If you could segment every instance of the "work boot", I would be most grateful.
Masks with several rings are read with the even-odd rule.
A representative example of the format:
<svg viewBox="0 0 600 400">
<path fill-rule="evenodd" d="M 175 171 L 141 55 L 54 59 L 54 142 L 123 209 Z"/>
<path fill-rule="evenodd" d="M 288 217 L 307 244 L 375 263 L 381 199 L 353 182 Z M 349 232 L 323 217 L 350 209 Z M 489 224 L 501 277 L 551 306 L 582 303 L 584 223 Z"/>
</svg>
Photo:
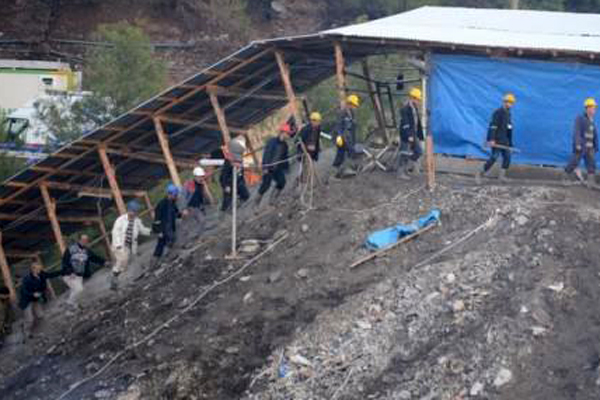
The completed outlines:
<svg viewBox="0 0 600 400">
<path fill-rule="evenodd" d="M 118 286 L 119 274 L 117 273 L 113 273 L 111 277 L 110 284 L 110 288 L 112 291 L 116 291 L 118 290 Z"/>
<path fill-rule="evenodd" d="M 254 201 L 254 205 L 255 209 L 257 209 L 259 208 L 263 198 L 263 194 L 257 194 L 256 199 Z"/>
<path fill-rule="evenodd" d="M 499 177 L 498 179 L 502 182 L 508 182 L 508 178 L 506 176 L 506 171 L 505 169 L 501 169 L 499 173 Z"/>
<path fill-rule="evenodd" d="M 575 168 L 574 173 L 575 175 L 578 180 L 582 183 L 584 183 L 585 182 L 581 171 L 582 170 L 576 169 Z"/>
<path fill-rule="evenodd" d="M 410 178 L 407 173 L 407 169 L 405 165 L 403 165 L 399 167 L 397 171 L 397 178 L 401 180 L 410 180 Z"/>
<path fill-rule="evenodd" d="M 594 174 L 588 174 L 587 179 L 586 185 L 588 189 L 594 188 L 596 184 L 595 182 L 595 178 Z"/>
<path fill-rule="evenodd" d="M 281 196 L 282 190 L 278 189 L 274 189 L 276 190 L 272 191 L 269 201 L 269 203 L 271 206 L 275 206 L 279 197 Z"/>
<path fill-rule="evenodd" d="M 157 269 L 160 264 L 162 258 L 160 257 L 154 256 L 151 263 L 150 268 L 151 270 Z"/>
</svg>

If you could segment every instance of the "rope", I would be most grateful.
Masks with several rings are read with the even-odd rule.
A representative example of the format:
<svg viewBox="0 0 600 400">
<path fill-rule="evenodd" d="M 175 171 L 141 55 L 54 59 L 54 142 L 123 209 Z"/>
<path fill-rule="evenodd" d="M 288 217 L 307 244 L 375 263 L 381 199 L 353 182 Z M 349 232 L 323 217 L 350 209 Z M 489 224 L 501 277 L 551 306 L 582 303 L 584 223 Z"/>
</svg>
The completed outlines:
<svg viewBox="0 0 600 400">
<path fill-rule="evenodd" d="M 156 328 L 150 333 L 141 339 L 127 346 L 116 354 L 97 371 L 93 374 L 71 385 L 69 389 L 61 394 L 56 400 L 61 400 L 72 393 L 81 386 L 91 381 L 103 373 L 121 357 L 129 351 L 143 344 L 151 339 L 185 314 L 191 310 L 206 296 L 215 289 L 225 284 L 240 275 L 260 258 L 268 253 L 287 238 L 290 234 L 286 233 L 270 245 L 263 251 L 244 264 L 242 267 L 222 280 L 214 283 L 197 296 L 186 308 L 180 311 L 168 320 Z"/>
</svg>

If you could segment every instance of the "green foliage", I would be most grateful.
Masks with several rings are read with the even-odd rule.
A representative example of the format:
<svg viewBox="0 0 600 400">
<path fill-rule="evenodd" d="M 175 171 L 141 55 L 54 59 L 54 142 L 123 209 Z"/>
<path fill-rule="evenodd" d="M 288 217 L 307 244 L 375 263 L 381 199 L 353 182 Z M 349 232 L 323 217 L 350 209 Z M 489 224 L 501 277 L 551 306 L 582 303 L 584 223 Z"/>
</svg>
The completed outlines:
<svg viewBox="0 0 600 400">
<path fill-rule="evenodd" d="M 125 112 L 158 92 L 165 86 L 166 78 L 166 64 L 155 56 L 149 38 L 140 28 L 134 27 L 126 23 L 118 23 L 110 25 L 101 25 L 98 31 L 99 40 L 110 43 L 112 47 L 101 47 L 91 53 L 85 73 L 85 84 L 99 99 L 110 99 L 114 107 L 114 113 L 119 114 Z"/>
<path fill-rule="evenodd" d="M 0 151 L 0 181 L 3 181 L 8 178 L 15 174 L 25 166 L 25 160 L 6 155 Z M 8 110 L 0 109 L 0 143 L 5 143 L 8 139 L 8 133 L 6 129 L 7 126 L 6 121 L 9 111 Z"/>
</svg>

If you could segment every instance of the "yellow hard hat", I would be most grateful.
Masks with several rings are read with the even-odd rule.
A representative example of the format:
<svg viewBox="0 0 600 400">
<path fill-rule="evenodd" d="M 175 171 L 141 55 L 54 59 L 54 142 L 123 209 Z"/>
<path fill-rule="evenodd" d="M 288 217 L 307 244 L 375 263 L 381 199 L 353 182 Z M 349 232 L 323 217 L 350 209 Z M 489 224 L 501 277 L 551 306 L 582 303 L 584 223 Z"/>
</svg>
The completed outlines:
<svg viewBox="0 0 600 400">
<path fill-rule="evenodd" d="M 585 108 L 592 107 L 598 107 L 598 106 L 594 98 L 587 98 L 584 103 Z"/>
<path fill-rule="evenodd" d="M 310 120 L 313 121 L 321 122 L 322 121 L 322 117 L 320 113 L 318 112 L 312 112 L 310 115 Z"/>
<path fill-rule="evenodd" d="M 422 91 L 418 88 L 412 88 L 409 93 L 409 95 L 410 97 L 420 101 L 422 100 Z"/>
<path fill-rule="evenodd" d="M 360 106 L 360 99 L 356 94 L 352 94 L 348 96 L 346 100 L 348 104 L 358 107 Z"/>
<path fill-rule="evenodd" d="M 503 100 L 506 102 L 513 104 L 516 102 L 516 98 L 514 94 L 510 93 L 509 93 L 504 96 Z"/>
<path fill-rule="evenodd" d="M 341 148 L 342 147 L 344 146 L 344 141 L 343 136 L 339 135 L 341 136 L 337 136 L 336 141 L 336 145 Z"/>
</svg>

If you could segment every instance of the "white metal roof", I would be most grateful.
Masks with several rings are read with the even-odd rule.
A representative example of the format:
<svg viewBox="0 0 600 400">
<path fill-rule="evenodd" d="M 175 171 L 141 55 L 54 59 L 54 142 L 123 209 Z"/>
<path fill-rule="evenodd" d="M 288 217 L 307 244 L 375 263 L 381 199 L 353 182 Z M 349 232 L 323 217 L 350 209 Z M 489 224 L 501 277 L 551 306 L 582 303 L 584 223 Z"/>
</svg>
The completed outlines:
<svg viewBox="0 0 600 400">
<path fill-rule="evenodd" d="M 69 69 L 69 63 L 55 62 L 42 61 L 32 60 L 20 60 L 4 59 L 0 59 L 0 68 L 7 69 L 31 69 L 50 70 Z"/>
<path fill-rule="evenodd" d="M 577 52 L 600 53 L 600 14 L 585 14 L 543 11 L 438 7 L 423 7 L 415 10 L 368 22 L 330 30 L 322 33 L 357 37 L 380 38 L 497 48 L 551 50 Z"/>
</svg>

